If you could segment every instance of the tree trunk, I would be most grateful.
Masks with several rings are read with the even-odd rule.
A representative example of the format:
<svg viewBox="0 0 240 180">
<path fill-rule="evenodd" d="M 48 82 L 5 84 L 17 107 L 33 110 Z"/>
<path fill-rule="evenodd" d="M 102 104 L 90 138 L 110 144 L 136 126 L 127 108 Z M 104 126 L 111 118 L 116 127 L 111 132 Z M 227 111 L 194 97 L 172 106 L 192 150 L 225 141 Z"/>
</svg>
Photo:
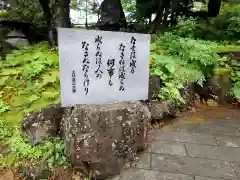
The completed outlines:
<svg viewBox="0 0 240 180">
<path fill-rule="evenodd" d="M 53 22 L 52 14 L 49 6 L 50 2 L 50 0 L 39 0 L 39 4 L 40 3 L 44 13 L 45 19 L 47 23 L 48 31 L 48 39 L 49 47 L 51 48 L 56 46 L 57 39 L 54 35 L 56 31 L 53 29 L 55 28 Z"/>
<path fill-rule="evenodd" d="M 156 16 L 153 22 L 152 21 L 152 25 L 150 31 L 151 33 L 155 33 L 158 28 L 158 27 L 162 26 L 162 22 L 163 18 L 165 15 L 166 12 L 167 14 L 170 5 L 170 1 L 165 0 L 161 0 L 158 5 L 158 10 L 157 8 Z"/>
<path fill-rule="evenodd" d="M 149 28 L 151 26 L 152 20 L 152 13 L 148 18 L 149 21 L 148 26 Z"/>
<path fill-rule="evenodd" d="M 70 0 L 60 0 L 56 2 L 53 6 L 53 10 L 52 13 L 49 5 L 50 4 L 50 0 L 39 0 L 39 1 L 44 12 L 44 15 L 47 23 L 48 29 L 48 42 L 51 49 L 57 45 L 57 32 L 56 28 L 59 27 L 70 27 L 71 23 L 70 24 L 70 19 L 69 15 L 70 9 L 69 4 L 70 6 Z"/>
<path fill-rule="evenodd" d="M 208 17 L 215 17 L 219 15 L 221 4 L 221 0 L 209 0 L 208 7 Z"/>
<path fill-rule="evenodd" d="M 59 27 L 63 27 L 67 28 L 71 27 L 70 16 L 69 18 L 70 10 L 70 0 L 58 0 L 53 6 L 53 15 L 54 23 L 56 28 Z"/>
</svg>

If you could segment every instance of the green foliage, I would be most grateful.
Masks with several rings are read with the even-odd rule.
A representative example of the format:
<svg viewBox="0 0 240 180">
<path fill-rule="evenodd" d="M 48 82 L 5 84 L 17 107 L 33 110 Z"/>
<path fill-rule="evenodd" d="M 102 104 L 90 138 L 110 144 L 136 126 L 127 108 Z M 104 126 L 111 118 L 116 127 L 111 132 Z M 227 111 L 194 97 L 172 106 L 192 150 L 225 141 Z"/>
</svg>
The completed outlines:
<svg viewBox="0 0 240 180">
<path fill-rule="evenodd" d="M 49 141 L 45 143 L 42 145 L 35 146 L 31 146 L 21 135 L 18 129 L 17 128 L 14 132 L 13 136 L 8 140 L 8 145 L 10 150 L 10 154 L 7 155 L 10 156 L 14 157 L 14 162 L 11 162 L 16 165 L 23 160 L 27 159 L 31 161 L 34 160 L 42 161 L 47 167 L 52 168 L 55 166 L 60 165 L 68 165 L 68 163 L 66 155 L 63 141 L 59 139 L 55 139 L 55 140 L 51 142 Z M 13 164 L 8 164 L 11 165 Z"/>
<path fill-rule="evenodd" d="M 129 0 L 131 1 L 127 0 L 123 0 L 121 1 L 123 9 L 125 13 L 127 21 L 132 22 L 130 21 L 135 21 L 136 19 L 136 0 Z"/>
<path fill-rule="evenodd" d="M 232 93 L 236 99 L 240 100 L 240 62 L 235 60 L 231 61 L 230 60 L 231 64 L 230 65 L 232 69 L 231 75 L 232 83 L 233 81 Z"/>
<path fill-rule="evenodd" d="M 198 32 L 196 32 L 196 35 L 205 39 L 216 40 L 229 40 L 236 41 L 240 39 L 240 10 L 239 12 L 240 5 L 225 5 L 224 9 L 223 7 L 221 13 L 218 17 L 217 17 L 209 21 L 202 25 L 198 25 Z"/>
<path fill-rule="evenodd" d="M 177 35 L 184 37 L 198 38 L 207 40 L 222 41 L 238 41 L 240 38 L 240 5 L 238 4 L 225 4 L 225 5 L 221 10 L 220 15 L 215 18 L 206 20 L 197 21 L 192 19 L 186 20 L 180 20 L 178 25 L 174 28 L 173 32 Z"/>
<path fill-rule="evenodd" d="M 36 27 L 37 33 L 45 33 L 45 30 L 43 29 L 47 29 L 47 25 L 44 16 L 43 11 L 39 2 L 40 1 L 34 0 L 19 0 L 15 1 L 16 5 L 10 10 L 1 12 L 0 14 L 0 18 L 9 19 L 20 19 L 24 21 L 28 22 L 32 24 Z"/>
<path fill-rule="evenodd" d="M 176 101 L 182 103 L 184 102 L 179 91 L 186 84 L 195 82 L 201 85 L 207 77 L 212 76 L 214 67 L 217 67 L 221 60 L 221 58 L 216 54 L 215 48 L 219 46 L 212 42 L 205 41 L 201 40 L 196 40 L 189 38 L 183 38 L 170 33 L 166 33 L 157 39 L 152 47 L 152 53 L 151 57 L 153 62 L 151 66 L 151 71 L 152 75 L 156 75 L 160 77 L 163 82 L 165 86 L 161 88 L 159 93 L 158 98 L 163 99 L 171 99 Z M 160 54 L 159 55 L 158 50 L 160 50 L 164 53 Z"/>
<path fill-rule="evenodd" d="M 5 167 L 19 164 L 26 161 L 25 160 L 45 163 L 45 165 L 51 168 L 58 165 L 68 165 L 68 162 L 64 151 L 65 151 L 63 143 L 61 140 L 57 139 L 51 142 L 46 142 L 45 144 L 33 147 L 21 136 L 19 128 L 15 127 L 20 127 L 19 123 L 23 118 L 24 114 L 46 106 L 46 105 L 51 104 L 58 103 L 60 98 L 59 91 L 59 81 L 58 56 L 55 50 L 48 50 L 47 43 L 39 43 L 14 52 L 8 55 L 5 63 L 0 62 L 0 85 L 1 89 L 0 94 L 0 141 L 4 141 L 9 149 L 9 153 L 4 156 L 0 157 L 0 166 Z"/>
<path fill-rule="evenodd" d="M 195 34 L 193 33 L 195 32 L 197 28 L 196 24 L 197 22 L 193 19 L 192 18 L 185 20 L 181 18 L 179 18 L 178 23 L 173 29 L 171 29 L 173 34 L 174 34 L 181 37 L 186 38 L 194 38 Z"/>
<path fill-rule="evenodd" d="M 66 156 L 64 143 L 63 141 L 59 139 L 55 139 L 54 141 L 50 142 L 51 141 L 46 142 L 42 145 L 35 146 L 31 146 L 26 140 L 26 139 L 22 137 L 18 128 L 14 128 L 14 134 L 13 132 L 11 137 L 10 138 L 10 133 L 3 134 L 3 130 L 2 129 L 0 135 L 5 135 L 4 138 L 6 142 L 6 137 L 8 138 L 7 143 L 8 147 L 10 151 L 7 155 L 6 157 L 2 158 L 0 162 L 0 166 L 1 168 L 8 167 L 14 165 L 16 166 L 21 164 L 22 162 L 23 164 L 26 159 L 30 162 L 36 163 L 36 162 L 40 163 L 40 162 L 44 165 L 49 168 L 52 168 L 56 166 L 68 166 L 68 161 Z M 6 130 L 10 128 L 9 127 L 5 125 L 3 128 Z M 0 127 L 3 123 L 3 121 L 0 121 Z"/>
<path fill-rule="evenodd" d="M 0 102 L 0 115 L 5 112 L 8 111 L 10 107 L 7 105 L 5 103 L 2 99 L 3 95 L 3 93 L 4 92 L 0 91 L 0 99 L 1 97 Z"/>
<path fill-rule="evenodd" d="M 12 130 L 9 126 L 8 122 L 3 120 L 0 120 L 0 141 L 1 143 L 4 139 L 9 138 L 12 136 Z"/>
</svg>

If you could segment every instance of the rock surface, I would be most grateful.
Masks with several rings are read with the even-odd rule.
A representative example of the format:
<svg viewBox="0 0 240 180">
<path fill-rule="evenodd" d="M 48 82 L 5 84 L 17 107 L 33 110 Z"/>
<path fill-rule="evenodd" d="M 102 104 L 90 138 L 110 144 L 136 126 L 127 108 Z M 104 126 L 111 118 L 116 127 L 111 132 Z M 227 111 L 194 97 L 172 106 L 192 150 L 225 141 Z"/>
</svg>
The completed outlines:
<svg viewBox="0 0 240 180">
<path fill-rule="evenodd" d="M 230 95 L 229 93 L 231 88 L 232 88 L 232 85 L 230 77 L 228 74 L 220 74 L 220 75 L 213 77 L 211 82 L 214 82 L 211 84 L 213 84 L 212 86 L 216 84 L 216 89 L 215 87 L 216 94 L 218 98 L 219 103 L 222 103 L 231 101 L 233 99 Z"/>
<path fill-rule="evenodd" d="M 157 96 L 162 84 L 161 79 L 157 76 L 151 76 L 149 80 L 149 87 L 148 100 L 152 100 L 153 99 Z"/>
<path fill-rule="evenodd" d="M 49 179 L 49 178 L 51 174 L 50 170 L 45 168 L 43 168 L 40 166 L 34 166 L 28 167 L 30 166 L 24 166 L 26 167 L 21 167 L 22 174 L 24 175 L 24 179 L 28 180 Z"/>
<path fill-rule="evenodd" d="M 185 104 L 182 104 L 180 107 L 181 110 L 183 111 L 188 109 L 188 107 L 190 107 L 194 106 L 195 101 L 196 99 L 194 85 L 192 84 L 189 84 L 185 85 L 181 90 L 180 88 L 180 93 L 183 98 L 185 102 Z"/>
<path fill-rule="evenodd" d="M 49 105 L 49 106 L 33 113 L 31 113 L 27 114 L 22 122 L 21 127 L 22 132 L 26 135 L 29 140 L 30 144 L 35 145 L 56 136 L 60 128 L 60 124 L 63 113 L 63 108 L 60 107 L 60 105 Z"/>
<path fill-rule="evenodd" d="M 64 136 L 66 143 L 67 151 L 71 162 L 74 167 L 88 174 L 91 174 L 93 178 L 100 179 L 105 179 L 118 173 L 124 165 L 126 161 L 133 160 L 136 152 L 144 148 L 144 140 L 146 137 L 146 131 L 145 129 L 150 118 L 150 113 L 145 105 L 138 101 L 134 101 L 130 102 L 125 102 L 113 104 L 97 105 L 77 105 L 72 108 L 67 109 L 63 118 Z"/>
<path fill-rule="evenodd" d="M 149 104 L 149 109 L 151 113 L 151 118 L 154 120 L 163 120 L 164 118 L 171 117 L 177 117 L 179 113 L 178 107 L 177 106 L 173 101 L 169 100 L 161 102 L 157 101 L 151 101 Z"/>
<path fill-rule="evenodd" d="M 195 85 L 195 92 L 199 95 L 201 99 L 206 101 L 206 103 L 209 99 L 213 99 L 216 100 L 221 104 L 225 102 L 231 102 L 233 98 L 231 97 L 229 93 L 232 86 L 231 80 L 228 74 L 220 74 L 214 76 L 208 80 L 207 81 L 202 87 L 198 85 Z"/>
<path fill-rule="evenodd" d="M 29 42 L 25 35 L 22 32 L 18 31 L 11 31 L 7 34 L 6 38 L 6 42 L 10 43 L 11 44 L 16 47 L 28 46 L 29 44 Z"/>
</svg>

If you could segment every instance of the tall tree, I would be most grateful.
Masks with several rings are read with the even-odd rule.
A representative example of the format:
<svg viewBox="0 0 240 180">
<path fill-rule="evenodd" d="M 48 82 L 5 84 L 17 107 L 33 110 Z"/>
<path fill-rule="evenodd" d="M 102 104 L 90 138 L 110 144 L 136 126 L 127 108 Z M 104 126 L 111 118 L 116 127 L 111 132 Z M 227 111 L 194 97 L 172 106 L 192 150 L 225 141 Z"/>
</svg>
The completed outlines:
<svg viewBox="0 0 240 180">
<path fill-rule="evenodd" d="M 48 33 L 48 40 L 50 47 L 55 47 L 57 43 L 57 32 L 56 28 L 59 27 L 69 27 L 71 26 L 69 14 L 70 12 L 70 0 L 55 0 L 54 3 L 50 0 L 39 0 L 39 2 L 44 12 L 45 19 L 47 23 L 49 35 Z"/>
</svg>

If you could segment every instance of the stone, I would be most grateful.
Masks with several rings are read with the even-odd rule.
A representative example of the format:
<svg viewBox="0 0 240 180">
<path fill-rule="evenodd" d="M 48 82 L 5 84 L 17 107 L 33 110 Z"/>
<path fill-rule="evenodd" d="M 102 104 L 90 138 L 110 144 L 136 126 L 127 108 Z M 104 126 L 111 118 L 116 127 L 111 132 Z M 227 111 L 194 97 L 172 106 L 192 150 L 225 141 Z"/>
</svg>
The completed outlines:
<svg viewBox="0 0 240 180">
<path fill-rule="evenodd" d="M 164 127 L 165 129 L 169 129 L 170 130 L 184 132 L 188 132 L 192 131 L 200 125 L 196 123 L 195 124 L 191 123 L 184 122 L 180 121 L 176 121 L 174 124 L 170 124 L 168 127 Z"/>
<path fill-rule="evenodd" d="M 186 150 L 184 144 L 175 143 L 171 142 L 163 141 L 155 141 L 152 143 L 152 147 L 151 149 L 152 153 L 167 154 L 171 155 L 186 156 L 187 154 L 186 155 Z"/>
<path fill-rule="evenodd" d="M 155 139 L 158 140 L 175 142 L 186 143 L 202 144 L 209 145 L 217 145 L 217 144 L 213 136 L 208 134 L 201 134 L 195 133 L 183 132 L 171 131 L 167 130 L 169 131 L 163 131 L 155 133 Z"/>
<path fill-rule="evenodd" d="M 209 106 L 214 107 L 218 107 L 219 105 L 219 104 L 216 100 L 210 99 L 208 100 L 207 100 L 206 104 Z"/>
<path fill-rule="evenodd" d="M 221 104 L 227 102 L 233 102 L 233 97 L 231 97 L 230 93 L 229 93 L 232 86 L 231 80 L 229 74 L 227 73 L 218 73 L 211 78 L 207 80 L 205 84 L 204 84 L 202 88 L 200 85 L 195 84 L 195 90 L 197 94 L 199 94 L 201 99 L 203 100 L 204 99 L 207 103 L 208 99 L 212 99 L 216 100 Z"/>
<path fill-rule="evenodd" d="M 158 94 L 162 84 L 161 78 L 160 80 L 159 76 L 151 76 L 149 79 L 149 89 L 148 100 L 153 100 Z"/>
<path fill-rule="evenodd" d="M 229 93 L 232 86 L 231 80 L 229 75 L 225 73 L 223 74 L 219 74 L 214 76 L 214 77 L 209 80 L 208 85 L 211 89 L 215 93 L 218 98 L 219 103 L 224 103 L 225 101 L 229 101 L 230 96 Z"/>
<path fill-rule="evenodd" d="M 49 179 L 50 175 L 51 175 L 51 171 L 49 169 L 41 167 L 40 165 L 35 165 L 33 166 L 25 166 L 21 167 L 21 170 L 24 177 L 24 179 L 28 180 L 45 179 Z"/>
<path fill-rule="evenodd" d="M 217 143 L 219 146 L 234 147 L 238 147 L 239 149 L 240 145 L 240 137 L 228 136 L 215 136 L 215 138 L 217 142 Z"/>
<path fill-rule="evenodd" d="M 174 173 L 179 173 L 196 176 L 201 176 L 224 179 L 229 180 L 236 180 L 238 179 L 235 172 L 233 170 L 230 163 L 227 161 L 218 160 L 206 159 L 194 158 L 190 157 L 176 156 L 160 154 L 152 154 L 152 170 L 157 170 L 165 172 Z"/>
<path fill-rule="evenodd" d="M 41 143 L 45 140 L 49 140 L 57 135 L 60 129 L 60 125 L 62 116 L 64 111 L 63 110 L 59 105 L 52 104 L 45 108 L 44 108 L 32 113 L 29 113 L 26 115 L 21 123 L 21 129 L 23 133 L 29 140 L 30 144 L 35 145 Z"/>
<path fill-rule="evenodd" d="M 100 179 L 105 179 L 118 173 L 124 166 L 125 162 L 134 160 L 136 152 L 144 149 L 144 141 L 146 137 L 146 128 L 151 117 L 148 109 L 145 105 L 138 101 L 130 101 L 128 102 L 124 102 L 112 104 L 96 105 L 76 105 L 72 108 L 66 110 L 66 113 L 63 117 L 64 136 L 68 153 L 71 163 L 75 168 L 88 174 L 91 174 L 93 178 Z"/>
<path fill-rule="evenodd" d="M 13 50 L 17 50 L 19 48 L 17 48 L 11 44 L 5 41 L 0 41 L 0 55 L 2 59 L 3 62 L 6 60 L 7 54 L 11 53 Z"/>
<path fill-rule="evenodd" d="M 7 35 L 6 38 L 6 42 L 7 42 L 16 47 L 28 46 L 29 44 L 29 42 L 25 35 L 21 32 L 16 30 L 12 30 L 14 31 L 10 31 Z"/>
<path fill-rule="evenodd" d="M 193 176 L 190 176 L 182 174 L 161 172 L 155 171 L 151 171 L 139 169 L 130 169 L 126 171 L 125 170 L 121 176 L 120 180 L 194 180 Z"/>
<path fill-rule="evenodd" d="M 235 162 L 231 162 L 231 164 L 234 170 L 237 174 L 240 178 L 240 163 Z"/>
<path fill-rule="evenodd" d="M 240 162 L 240 155 L 239 157 L 240 148 L 227 147 L 213 146 L 206 145 L 190 144 L 186 144 L 186 148 L 189 156 L 194 157 L 203 158 L 214 159 L 230 161 Z"/>
<path fill-rule="evenodd" d="M 195 180 L 218 180 L 220 179 L 206 177 L 197 176 L 196 175 Z"/>
<path fill-rule="evenodd" d="M 167 117 L 173 117 L 173 118 L 178 116 L 179 115 L 179 111 L 177 106 L 173 101 L 169 100 L 161 102 L 157 101 L 151 101 L 149 104 L 149 109 L 151 113 L 151 116 L 153 120 L 161 120 Z"/>
<path fill-rule="evenodd" d="M 151 154 L 149 153 L 143 153 L 145 154 L 141 154 L 137 162 L 132 163 L 131 165 L 132 166 L 130 167 L 143 169 L 150 170 L 150 162 L 151 164 L 150 160 Z"/>
<path fill-rule="evenodd" d="M 188 107 L 194 106 L 195 101 L 196 99 L 194 89 L 194 85 L 193 84 L 189 84 L 185 85 L 182 89 L 180 89 L 181 98 L 182 96 L 185 102 L 184 104 L 181 104 L 180 108 L 182 111 L 187 110 Z"/>
<path fill-rule="evenodd" d="M 209 99 L 216 99 L 217 97 L 216 90 L 219 88 L 217 84 L 213 85 L 213 81 L 211 86 L 210 84 L 209 86 L 210 82 L 207 81 L 203 86 L 201 86 L 198 84 L 194 84 L 194 90 L 199 97 L 199 98 L 202 104 L 205 100 L 205 104 Z"/>
<path fill-rule="evenodd" d="M 195 128 L 189 130 L 189 132 L 196 133 L 202 133 L 218 135 L 227 135 L 236 136 L 240 136 L 240 133 L 237 128 L 233 126 L 228 124 L 222 125 L 220 125 L 216 124 L 217 120 L 215 123 L 201 124 L 197 124 L 199 125 Z"/>
</svg>

